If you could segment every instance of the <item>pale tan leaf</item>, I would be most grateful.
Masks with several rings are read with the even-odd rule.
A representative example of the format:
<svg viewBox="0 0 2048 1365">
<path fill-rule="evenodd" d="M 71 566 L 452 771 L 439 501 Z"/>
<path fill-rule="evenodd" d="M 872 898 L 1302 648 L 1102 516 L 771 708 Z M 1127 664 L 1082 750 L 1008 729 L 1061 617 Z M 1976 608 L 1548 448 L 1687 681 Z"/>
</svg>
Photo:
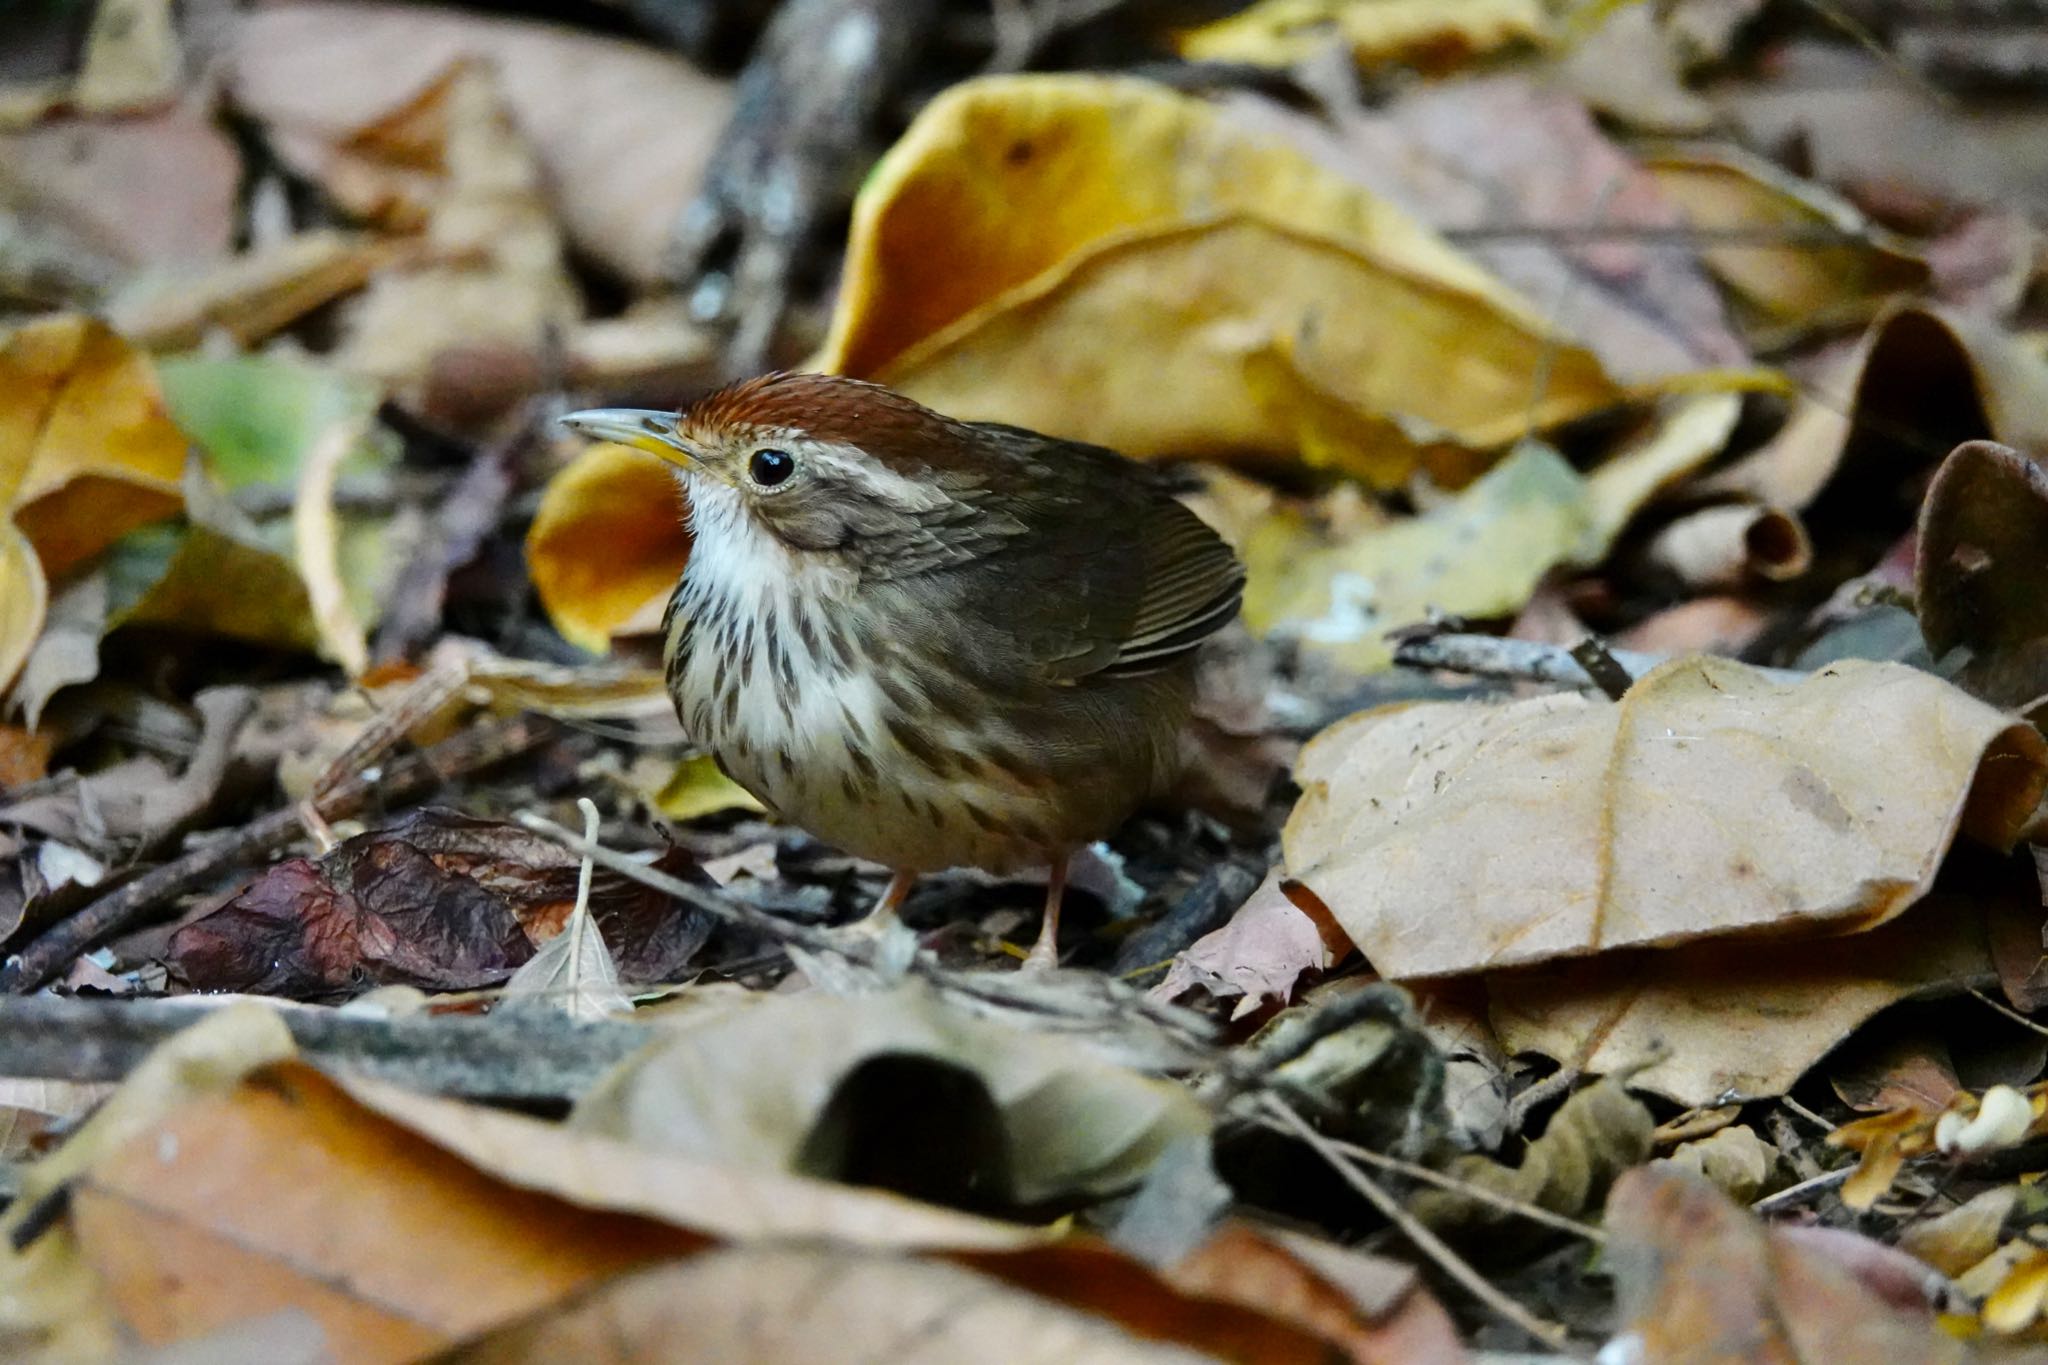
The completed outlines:
<svg viewBox="0 0 2048 1365">
<path fill-rule="evenodd" d="M 1394 978 L 1438 976 L 1585 953 L 1763 930 L 1839 931 L 1873 927 L 1922 896 L 1959 826 L 1999 847 L 2010 843 L 2048 782 L 2048 747 L 2036 732 L 1935 677 L 1898 665 L 1845 662 L 1789 685 L 1733 662 L 1704 657 L 1669 663 L 1636 683 L 1619 703 L 1561 694 L 1508 703 L 1434 703 L 1366 714 L 1335 725 L 1305 748 L 1296 776 L 1305 791 L 1283 835 L 1289 872 L 1316 892 L 1375 968 Z"/>
<path fill-rule="evenodd" d="M 1550 1119 L 1541 1136 L 1531 1143 L 1518 1165 L 1510 1166 L 1481 1155 L 1459 1156 L 1444 1173 L 1470 1185 L 1572 1218 L 1586 1212 L 1604 1200 L 1609 1186 L 1621 1173 L 1648 1158 L 1654 1124 L 1646 1108 L 1616 1080 L 1606 1079 L 1571 1096 Z M 1460 1191 L 1430 1187 L 1418 1190 L 1408 1203 L 1412 1212 L 1435 1228 L 1467 1230 L 1511 1225 L 1517 1216 L 1494 1204 Z"/>
</svg>

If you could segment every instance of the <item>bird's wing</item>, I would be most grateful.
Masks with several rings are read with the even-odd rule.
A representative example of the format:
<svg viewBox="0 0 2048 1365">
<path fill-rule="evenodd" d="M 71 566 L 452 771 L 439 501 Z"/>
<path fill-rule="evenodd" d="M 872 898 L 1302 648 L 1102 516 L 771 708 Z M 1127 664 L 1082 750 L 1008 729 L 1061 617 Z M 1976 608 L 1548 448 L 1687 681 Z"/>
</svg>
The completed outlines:
<svg viewBox="0 0 2048 1365">
<path fill-rule="evenodd" d="M 1007 490 L 1003 508 L 1029 528 L 988 557 L 1002 563 L 1008 587 L 998 625 L 1019 657 L 1009 661 L 1046 681 L 1071 683 L 1091 675 L 1130 676 L 1169 668 L 1230 621 L 1238 610 L 1244 579 L 1242 566 L 1223 539 L 1173 496 L 1158 472 L 1109 452 L 1002 429 L 1034 461 L 1042 461 L 1043 474 Z"/>
</svg>

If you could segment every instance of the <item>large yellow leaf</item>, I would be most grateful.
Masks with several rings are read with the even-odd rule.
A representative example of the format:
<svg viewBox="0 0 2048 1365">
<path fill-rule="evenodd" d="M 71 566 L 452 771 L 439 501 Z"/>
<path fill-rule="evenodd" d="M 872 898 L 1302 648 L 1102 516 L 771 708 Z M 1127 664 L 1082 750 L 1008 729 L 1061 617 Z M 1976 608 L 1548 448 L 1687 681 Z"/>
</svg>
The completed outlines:
<svg viewBox="0 0 2048 1365">
<path fill-rule="evenodd" d="M 1382 420 L 1414 414 L 1465 439 L 1500 443 L 1524 430 L 1540 356 L 1554 340 L 1531 305 L 1402 210 L 1346 181 L 1279 141 L 1236 128 L 1208 104 L 1141 81 L 1100 77 L 996 77 L 964 83 L 933 102 L 876 169 L 858 200 L 839 309 L 820 366 L 858 376 L 893 379 L 937 402 L 953 395 L 995 339 L 1024 336 L 1056 315 L 1100 317 L 1138 290 L 1159 292 L 1145 350 L 1131 350 L 1129 332 L 1061 338 L 1081 350 L 1063 363 L 1072 412 L 1089 420 L 1054 434 L 1095 439 L 1121 432 L 1130 454 L 1153 454 L 1172 447 L 1119 406 L 1141 401 L 1156 411 L 1158 390 L 1217 415 L 1224 429 L 1198 444 L 1209 449 L 1257 433 L 1251 448 L 1293 456 L 1291 424 L 1245 395 L 1244 358 L 1280 346 L 1335 399 Z M 1585 354 L 1564 347 L 1544 396 L 1548 421 L 1614 403 L 1617 391 Z M 1047 403 L 1040 370 L 1011 377 L 981 369 L 976 412 L 1018 421 Z M 1522 365 L 1509 405 L 1492 384 L 1468 400 L 1455 392 L 1471 370 Z M 1390 409 L 1386 382 L 1354 368 L 1361 354 L 1419 384 Z M 1423 360 L 1442 365 L 1444 336 L 1457 332 L 1459 363 L 1422 375 Z M 1168 335 L 1157 324 L 1176 315 L 1213 333 Z M 1184 386 L 1214 383 L 1225 395 L 1211 400 Z M 950 387 L 927 370 L 950 364 Z M 1197 291 L 1215 287 L 1225 296 L 1207 304 Z"/>
<path fill-rule="evenodd" d="M 1386 432 L 1485 448 L 1612 404 L 1620 395 L 1591 354 L 1506 315 L 1487 297 L 1429 279 L 1354 245 L 1243 215 L 1135 231 L 1098 244 L 894 358 L 877 377 L 941 411 L 970 420 L 998 420 L 1111 446 L 1133 455 L 1253 453 L 1288 460 L 1302 447 L 1292 409 L 1316 400 L 1378 422 Z M 1267 366 L 1256 382 L 1251 365 Z"/>
<path fill-rule="evenodd" d="M 543 605 L 566 638 L 587 649 L 603 653 L 613 635 L 674 586 L 687 559 L 689 546 L 681 488 L 667 464 L 622 446 L 599 443 L 554 477 L 545 492 L 526 540 L 529 571 Z"/>
<path fill-rule="evenodd" d="M 26 661 L 40 633 L 47 612 L 48 590 L 42 567 L 27 539 L 9 522 L 0 519 L 0 692 L 9 687 Z"/>
<path fill-rule="evenodd" d="M 2009 844 L 2039 799 L 2048 773 L 2048 745 L 2036 731 L 1937 678 L 1900 665 L 1846 662 L 1789 685 L 1735 662 L 1698 656 L 1666 665 L 1638 682 L 1618 704 L 1571 694 L 1492 704 L 1435 704 L 1369 713 L 1335 725 L 1305 748 L 1296 775 L 1305 792 L 1283 834 L 1288 871 L 1316 892 L 1375 968 L 1392 978 L 1441 976 L 1630 946 L 1662 945 L 1738 932 L 1863 930 L 1895 916 L 1925 893 L 1959 825 L 1994 845 Z"/>
</svg>

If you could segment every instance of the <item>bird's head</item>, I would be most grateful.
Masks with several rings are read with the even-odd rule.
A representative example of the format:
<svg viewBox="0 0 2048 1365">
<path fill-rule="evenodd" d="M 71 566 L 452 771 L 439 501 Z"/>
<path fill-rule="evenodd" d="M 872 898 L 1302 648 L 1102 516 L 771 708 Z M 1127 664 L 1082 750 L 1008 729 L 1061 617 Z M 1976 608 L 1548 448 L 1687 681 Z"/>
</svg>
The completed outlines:
<svg viewBox="0 0 2048 1365">
<path fill-rule="evenodd" d="M 978 517 L 976 494 L 986 486 L 988 470 L 977 466 L 975 429 L 942 416 L 885 387 L 842 377 L 794 372 L 764 376 L 716 391 L 680 412 L 603 408 L 572 413 L 561 420 L 582 434 L 648 451 L 678 466 L 689 488 L 700 534 L 766 536 L 796 554 L 843 554 L 859 568 L 915 549 L 950 527 L 964 527 Z"/>
</svg>

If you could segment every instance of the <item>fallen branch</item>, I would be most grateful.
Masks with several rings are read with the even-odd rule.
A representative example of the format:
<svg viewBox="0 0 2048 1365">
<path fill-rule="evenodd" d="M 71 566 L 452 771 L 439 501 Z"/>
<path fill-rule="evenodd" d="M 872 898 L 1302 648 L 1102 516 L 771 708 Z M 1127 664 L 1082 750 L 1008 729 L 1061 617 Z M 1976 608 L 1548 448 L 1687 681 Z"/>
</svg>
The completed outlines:
<svg viewBox="0 0 2048 1365">
<path fill-rule="evenodd" d="M 626 1021 L 577 1021 L 561 1013 L 508 1011 L 487 1016 L 422 1014 L 389 1018 L 273 1002 L 301 1051 L 320 1066 L 388 1081 L 414 1090 L 466 1098 L 532 1103 L 568 1101 L 584 1093 L 603 1072 L 651 1039 L 647 1026 Z M 250 997 L 189 997 L 182 1001 L 41 997 L 0 1000 L 0 1049 L 8 1076 L 85 1082 L 120 1081 L 159 1043 L 203 1018 L 205 1011 Z"/>
<path fill-rule="evenodd" d="M 151 913 L 185 891 L 205 883 L 230 868 L 276 854 L 306 836 L 299 806 L 287 806 L 262 817 L 241 830 L 216 838 L 108 893 L 42 934 L 0 969 L 0 993 L 20 994 L 35 989 L 66 969 L 73 960 L 106 938 L 144 921 Z M 556 724 L 539 716 L 525 716 L 471 727 L 427 751 L 397 759 L 386 768 L 357 773 L 316 798 L 312 808 L 323 821 L 346 818 L 377 802 L 388 806 L 409 801 L 454 778 L 484 769 L 526 752 L 557 731 Z"/>
</svg>

